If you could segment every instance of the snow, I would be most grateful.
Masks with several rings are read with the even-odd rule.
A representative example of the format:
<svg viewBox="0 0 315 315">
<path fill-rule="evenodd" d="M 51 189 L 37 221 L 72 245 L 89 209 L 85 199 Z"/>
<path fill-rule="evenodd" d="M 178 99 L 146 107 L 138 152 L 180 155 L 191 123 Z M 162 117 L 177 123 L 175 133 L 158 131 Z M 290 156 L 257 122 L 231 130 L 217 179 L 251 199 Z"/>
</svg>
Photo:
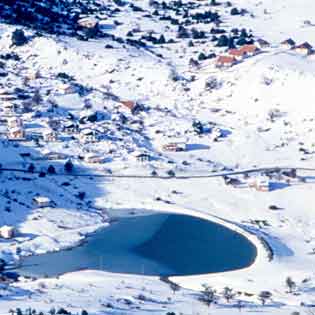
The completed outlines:
<svg viewBox="0 0 315 315">
<path fill-rule="evenodd" d="M 313 45 L 315 28 L 304 20 L 313 22 L 314 2 L 310 0 L 295 1 L 291 0 L 234 0 L 233 5 L 246 9 L 251 13 L 244 16 L 224 16 L 224 27 L 248 27 L 255 35 L 271 42 L 272 46 L 261 53 L 223 71 L 216 69 L 211 59 L 204 62 L 199 69 L 192 70 L 187 62 L 200 51 L 220 51 L 208 42 L 189 48 L 185 41 L 163 46 L 153 46 L 152 51 L 162 53 L 166 59 L 159 58 L 150 51 L 120 44 L 109 39 L 82 41 L 66 37 L 43 36 L 34 38 L 29 44 L 11 49 L 22 57 L 22 63 L 15 65 L 11 61 L 6 64 L 13 73 L 6 84 L 22 87 L 22 79 L 17 73 L 40 70 L 41 77 L 30 81 L 30 87 L 40 87 L 44 98 L 42 105 L 33 107 L 41 112 L 41 118 L 23 114 L 22 119 L 26 131 L 39 132 L 47 125 L 47 118 L 55 116 L 65 126 L 68 112 L 79 116 L 88 113 L 83 105 L 89 100 L 93 110 L 103 112 L 105 119 L 86 126 L 87 130 L 98 127 L 105 138 L 96 143 L 83 144 L 61 131 L 59 142 L 36 144 L 32 141 L 17 143 L 1 139 L 0 150 L 2 167 L 26 168 L 32 162 L 38 170 L 46 170 L 51 163 L 61 173 L 65 161 L 33 160 L 21 157 L 20 153 L 30 152 L 32 156 L 42 156 L 46 151 L 72 156 L 76 170 L 86 174 L 101 173 L 148 175 L 155 169 L 160 176 L 173 169 L 177 175 L 203 175 L 223 168 L 244 169 L 267 166 L 314 167 L 314 86 L 315 61 L 310 58 L 280 47 L 279 43 L 291 36 L 298 44 L 308 40 Z M 228 315 L 235 311 L 237 300 L 242 300 L 248 313 L 289 314 L 295 311 L 305 312 L 300 303 L 315 303 L 314 247 L 314 176 L 310 173 L 300 173 L 308 182 L 276 182 L 277 189 L 267 192 L 260 192 L 250 188 L 234 188 L 225 185 L 221 178 L 169 179 L 148 178 L 144 179 L 80 177 L 61 176 L 40 178 L 36 174 L 0 173 L 0 224 L 14 226 L 18 233 L 14 240 L 0 240 L 0 256 L 10 262 L 18 262 L 21 255 L 29 255 L 64 249 L 80 244 L 87 235 L 108 224 L 108 217 L 117 218 L 128 215 L 144 215 L 153 210 L 190 214 L 223 224 L 245 235 L 257 246 L 258 255 L 254 264 L 246 269 L 218 274 L 171 278 L 183 288 L 174 295 L 168 285 L 153 277 L 113 274 L 91 270 L 72 273 L 53 279 L 24 279 L 1 290 L 0 313 L 6 313 L 10 308 L 30 306 L 47 311 L 52 305 L 68 308 L 76 312 L 85 307 L 90 313 L 129 314 L 163 314 L 172 310 L 186 314 L 204 314 L 208 313 Z M 166 22 L 144 17 L 125 8 L 114 18 L 125 23 L 114 28 L 113 19 L 105 20 L 102 27 L 109 28 L 112 34 L 123 36 L 132 28 L 140 27 L 143 34 L 150 29 L 174 39 L 177 28 L 166 28 Z M 222 298 L 209 309 L 196 298 L 205 282 L 221 292 L 226 285 L 242 293 L 229 304 Z M 94 89 L 87 97 L 74 92 L 68 95 L 56 75 L 59 71 L 73 76 L 78 83 Z M 191 126 L 194 119 L 207 123 L 212 122 L 227 134 L 216 142 L 211 133 L 200 136 L 193 133 Z M 135 117 L 117 101 L 104 97 L 104 92 L 118 96 L 119 100 L 137 100 L 151 109 Z M 1 24 L 0 49 L 5 52 L 11 50 L 9 37 L 14 27 Z M 180 142 L 184 139 L 187 144 L 185 152 L 164 152 L 160 149 L 164 143 Z M 30 201 L 37 195 L 43 195 L 57 204 L 53 207 L 35 208 Z M 81 160 L 77 156 L 103 156 L 104 163 L 91 165 Z M 263 289 L 272 292 L 272 300 L 262 307 L 257 296 Z M 284 281 L 289 275 L 297 283 L 296 294 L 289 294 Z M 149 162 L 139 162 L 134 157 L 137 152 L 145 152 L 157 158 Z M 220 82 L 218 88 L 211 91 L 205 90 L 205 84 L 212 75 Z M 273 261 L 269 261 L 267 252 L 258 237 L 262 237 L 271 247 L 274 253 Z M 130 120 L 126 123 L 113 123 L 122 113 Z M 185 79 L 177 81 L 171 80 L 174 71 Z M 255 220 L 266 220 L 268 226 L 253 224 Z M 51 113 L 49 102 L 57 103 L 58 107 Z M 148 9 L 147 0 L 134 2 Z M 85 201 L 77 197 L 79 192 L 86 192 Z M 281 210 L 271 210 L 269 205 L 277 205 Z M 312 153 L 304 154 L 300 149 L 306 148 Z M 220 12 L 229 12 L 227 8 L 219 7 Z M 145 296 L 145 302 L 138 298 L 140 293 Z M 112 45 L 114 49 L 104 49 L 106 44 Z M 1 132 L 5 132 L 5 125 L 1 125 Z"/>
</svg>

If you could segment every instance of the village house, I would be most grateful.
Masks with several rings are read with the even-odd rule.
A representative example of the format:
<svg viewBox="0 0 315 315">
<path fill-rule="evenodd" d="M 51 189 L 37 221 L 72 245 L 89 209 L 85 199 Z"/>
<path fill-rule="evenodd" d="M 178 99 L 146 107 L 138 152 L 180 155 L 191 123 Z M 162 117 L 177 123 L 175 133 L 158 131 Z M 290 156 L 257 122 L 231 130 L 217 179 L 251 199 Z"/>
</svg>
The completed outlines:
<svg viewBox="0 0 315 315">
<path fill-rule="evenodd" d="M 257 176 L 259 177 L 249 178 L 248 181 L 248 186 L 257 190 L 258 191 L 266 192 L 270 191 L 270 183 L 268 178 L 264 176 Z"/>
<path fill-rule="evenodd" d="M 225 68 L 230 67 L 236 64 L 237 63 L 237 59 L 236 61 L 235 57 L 229 56 L 224 56 L 222 55 L 218 57 L 216 61 L 216 67 L 221 68 Z"/>
<path fill-rule="evenodd" d="M 240 51 L 243 53 L 247 56 L 253 56 L 259 52 L 259 48 L 256 45 L 252 44 L 247 44 L 249 45 L 245 45 L 240 48 Z"/>
<path fill-rule="evenodd" d="M 65 123 L 63 127 L 63 130 L 65 133 L 70 135 L 78 132 L 78 125 L 70 121 L 69 121 Z"/>
<path fill-rule="evenodd" d="M 59 139 L 57 139 L 57 133 L 53 130 L 47 129 L 43 131 L 42 136 L 44 141 L 49 142 L 55 142 Z"/>
<path fill-rule="evenodd" d="M 97 138 L 96 131 L 88 128 L 80 131 L 79 137 L 79 141 L 82 143 L 92 143 L 97 142 Z"/>
<path fill-rule="evenodd" d="M 144 110 L 144 106 L 139 103 L 135 101 L 131 101 L 130 100 L 126 101 L 120 101 L 121 104 L 125 107 L 129 109 L 133 115 L 134 115 Z"/>
<path fill-rule="evenodd" d="M 44 159 L 51 160 L 64 160 L 70 157 L 69 156 L 69 155 L 59 152 L 49 152 L 51 151 L 43 153 L 43 155 L 42 155 Z"/>
<path fill-rule="evenodd" d="M 10 128 L 7 135 L 8 139 L 15 140 L 20 140 L 25 138 L 25 132 L 23 128 L 19 127 L 13 127 L 15 128 Z"/>
<path fill-rule="evenodd" d="M 33 205 L 34 205 L 40 208 L 44 207 L 48 207 L 52 205 L 52 204 L 51 200 L 47 197 L 41 196 L 37 196 L 32 199 Z"/>
<path fill-rule="evenodd" d="M 12 239 L 15 235 L 15 228 L 13 226 L 9 226 L 5 225 L 1 227 L 0 228 L 0 237 L 6 239 Z"/>
<path fill-rule="evenodd" d="M 175 152 L 186 151 L 186 143 L 184 142 L 171 142 L 173 143 L 169 143 L 162 146 L 164 147 L 162 147 L 164 151 Z"/>
<path fill-rule="evenodd" d="M 152 160 L 152 158 L 150 154 L 143 152 L 144 153 L 139 153 L 135 155 L 136 158 L 138 162 L 148 162 Z"/>
<path fill-rule="evenodd" d="M 75 87 L 71 84 L 63 83 L 58 86 L 58 89 L 57 94 L 65 95 L 72 94 L 76 93 L 77 91 Z"/>
<path fill-rule="evenodd" d="M 79 19 L 78 22 L 77 22 L 80 27 L 89 29 L 93 29 L 98 27 L 98 20 L 92 17 L 86 17 Z"/>
<path fill-rule="evenodd" d="M 271 46 L 269 42 L 261 38 L 258 38 L 260 39 L 256 39 L 258 40 L 256 41 L 259 48 L 262 49 L 270 48 L 270 46 Z"/>
<path fill-rule="evenodd" d="M 294 50 L 299 53 L 303 55 L 308 55 L 312 53 L 313 51 L 313 47 L 307 42 L 305 42 L 295 47 Z"/>
<path fill-rule="evenodd" d="M 23 127 L 23 123 L 21 119 L 21 118 L 15 116 L 13 117 L 8 117 L 7 120 L 7 125 L 8 129 L 12 128 L 16 128 L 17 127 L 21 128 Z"/>
<path fill-rule="evenodd" d="M 296 43 L 295 42 L 293 39 L 289 38 L 290 39 L 287 39 L 282 42 L 281 41 L 281 46 L 286 49 L 292 49 L 294 48 Z"/>
<path fill-rule="evenodd" d="M 97 154 L 89 153 L 84 156 L 84 161 L 88 163 L 103 163 L 104 161 L 104 157 Z"/>
<path fill-rule="evenodd" d="M 6 101 L 2 103 L 3 114 L 4 113 L 6 115 L 11 115 L 15 114 L 15 107 L 14 103 Z"/>
<path fill-rule="evenodd" d="M 240 61 L 246 57 L 246 53 L 243 51 L 239 49 L 230 49 L 228 52 L 230 56 L 235 58 L 236 60 Z"/>
</svg>

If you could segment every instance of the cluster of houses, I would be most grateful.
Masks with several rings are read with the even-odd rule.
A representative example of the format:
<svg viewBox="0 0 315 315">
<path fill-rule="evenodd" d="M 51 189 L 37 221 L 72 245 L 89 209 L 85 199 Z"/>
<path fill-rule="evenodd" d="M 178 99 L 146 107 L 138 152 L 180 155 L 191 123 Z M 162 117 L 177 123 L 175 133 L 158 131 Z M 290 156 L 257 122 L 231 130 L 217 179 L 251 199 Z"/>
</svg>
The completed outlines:
<svg viewBox="0 0 315 315">
<path fill-rule="evenodd" d="M 221 68 L 230 67 L 240 62 L 246 58 L 253 56 L 257 54 L 261 51 L 261 48 L 259 47 L 254 44 L 247 44 L 239 48 L 237 48 L 229 49 L 225 55 L 220 55 L 216 60 L 216 67 Z"/>
<path fill-rule="evenodd" d="M 307 42 L 303 42 L 303 43 L 297 45 L 295 41 L 291 38 L 282 41 L 281 43 L 281 47 L 285 49 L 289 49 L 298 53 L 302 55 L 307 56 L 313 59 L 315 59 L 315 52 L 314 48 L 311 44 Z"/>
<path fill-rule="evenodd" d="M 284 169 L 276 171 L 276 170 L 268 172 L 261 172 L 255 175 L 251 176 L 247 173 L 245 173 L 241 176 L 235 176 L 237 177 L 229 176 L 223 176 L 224 181 L 226 185 L 229 185 L 235 188 L 249 188 L 254 189 L 258 191 L 264 192 L 268 192 L 278 188 L 276 187 L 284 187 L 296 183 L 300 181 L 300 179 L 297 175 L 296 169 Z"/>
<path fill-rule="evenodd" d="M 239 48 L 229 49 L 226 54 L 219 55 L 216 61 L 216 67 L 221 68 L 227 68 L 232 66 L 240 62 L 246 58 L 253 56 L 259 53 L 262 49 L 270 47 L 269 43 L 263 39 L 258 39 L 255 44 L 251 44 L 245 45 Z M 296 42 L 291 38 L 289 38 L 280 43 L 281 47 L 285 49 L 289 49 L 298 53 L 302 55 L 307 56 L 310 58 L 315 59 L 315 50 L 313 46 L 308 42 L 304 42 L 300 44 L 296 44 Z"/>
</svg>

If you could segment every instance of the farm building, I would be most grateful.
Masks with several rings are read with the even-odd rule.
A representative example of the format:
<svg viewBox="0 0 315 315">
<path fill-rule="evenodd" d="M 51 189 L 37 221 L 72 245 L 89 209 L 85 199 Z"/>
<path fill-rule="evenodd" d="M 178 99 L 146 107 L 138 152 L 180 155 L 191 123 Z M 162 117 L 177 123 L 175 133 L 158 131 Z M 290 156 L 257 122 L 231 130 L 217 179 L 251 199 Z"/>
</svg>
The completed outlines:
<svg viewBox="0 0 315 315">
<path fill-rule="evenodd" d="M 10 128 L 14 128 L 18 127 L 22 128 L 23 124 L 22 120 L 18 117 L 14 116 L 15 117 L 8 117 L 7 121 L 7 125 L 8 129 Z"/>
<path fill-rule="evenodd" d="M 10 239 L 14 237 L 15 235 L 15 228 L 13 226 L 9 226 L 5 225 L 1 227 L 0 228 L 0 237 L 6 239 Z"/>
<path fill-rule="evenodd" d="M 240 48 L 239 50 L 247 56 L 252 56 L 258 53 L 259 52 L 259 48 L 256 45 L 252 44 L 248 44 L 250 45 L 245 45 Z"/>
<path fill-rule="evenodd" d="M 303 55 L 308 55 L 312 53 L 313 51 L 313 47 L 307 42 L 305 42 L 295 47 L 294 50 L 299 53 Z"/>
<path fill-rule="evenodd" d="M 241 60 L 246 57 L 246 53 L 240 49 L 230 49 L 228 52 L 230 56 L 235 58 L 235 59 L 240 61 Z"/>
<path fill-rule="evenodd" d="M 259 38 L 258 40 L 257 38 L 257 43 L 259 48 L 262 49 L 269 48 L 271 46 L 269 42 L 261 38 Z"/>
<path fill-rule="evenodd" d="M 44 141 L 49 142 L 53 142 L 57 141 L 57 133 L 53 130 L 45 129 L 47 130 L 44 130 L 42 134 L 43 138 Z"/>
<path fill-rule="evenodd" d="M 15 128 L 10 128 L 7 135 L 9 139 L 24 139 L 25 137 L 25 132 L 23 128 L 19 127 L 13 127 Z"/>
<path fill-rule="evenodd" d="M 97 138 L 96 131 L 88 128 L 89 129 L 84 129 L 80 131 L 79 138 L 80 142 L 83 143 L 93 143 L 97 141 Z"/>
<path fill-rule="evenodd" d="M 186 143 L 184 142 L 173 142 L 171 143 L 170 143 L 163 145 L 163 149 L 164 151 L 175 152 L 186 151 Z"/>
<path fill-rule="evenodd" d="M 33 198 L 32 201 L 34 205 L 40 208 L 43 207 L 47 207 L 51 206 L 52 202 L 51 201 L 48 197 L 41 196 L 37 196 Z"/>
<path fill-rule="evenodd" d="M 88 163 L 102 163 L 104 161 L 104 157 L 96 154 L 91 153 L 84 155 L 84 161 Z"/>
<path fill-rule="evenodd" d="M 231 56 L 224 56 L 222 55 L 218 57 L 216 61 L 216 67 L 221 68 L 230 67 L 236 64 L 237 62 L 236 58 Z"/>
</svg>

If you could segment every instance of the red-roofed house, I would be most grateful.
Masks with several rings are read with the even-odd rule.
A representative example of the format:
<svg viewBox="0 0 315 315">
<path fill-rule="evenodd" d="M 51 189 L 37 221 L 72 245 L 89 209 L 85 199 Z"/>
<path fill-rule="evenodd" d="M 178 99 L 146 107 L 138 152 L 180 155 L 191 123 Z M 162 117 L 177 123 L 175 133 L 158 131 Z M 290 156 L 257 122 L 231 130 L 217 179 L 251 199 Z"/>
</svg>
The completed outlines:
<svg viewBox="0 0 315 315">
<path fill-rule="evenodd" d="M 231 57 L 233 57 L 238 60 L 242 60 L 246 55 L 247 54 L 239 49 L 230 49 L 228 52 Z"/>
<path fill-rule="evenodd" d="M 236 61 L 235 57 L 229 56 L 224 56 L 222 55 L 218 57 L 216 61 L 216 67 L 220 68 L 225 67 L 230 67 L 236 64 L 237 63 L 237 59 Z"/>
<path fill-rule="evenodd" d="M 258 53 L 259 52 L 259 48 L 256 45 L 252 44 L 248 44 L 243 46 L 240 48 L 240 51 L 244 53 L 244 54 L 248 56 L 252 56 Z"/>
<path fill-rule="evenodd" d="M 123 105 L 131 110 L 133 109 L 136 103 L 137 102 L 131 101 L 121 101 L 121 105 L 122 103 Z"/>
</svg>

